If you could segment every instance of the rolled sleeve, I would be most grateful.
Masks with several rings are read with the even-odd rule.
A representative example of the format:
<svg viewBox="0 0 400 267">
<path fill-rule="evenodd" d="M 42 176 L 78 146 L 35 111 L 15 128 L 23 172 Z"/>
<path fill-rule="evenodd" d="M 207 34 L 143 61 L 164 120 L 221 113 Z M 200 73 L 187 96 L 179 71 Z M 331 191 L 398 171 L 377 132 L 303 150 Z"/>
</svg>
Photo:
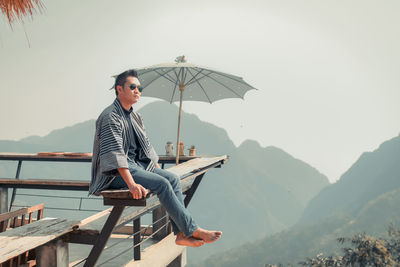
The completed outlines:
<svg viewBox="0 0 400 267">
<path fill-rule="evenodd" d="M 113 171 L 119 168 L 128 168 L 127 156 L 124 150 L 123 143 L 123 132 L 120 120 L 114 115 L 110 114 L 111 115 L 105 117 L 102 126 L 100 130 L 100 152 L 99 150 L 101 164 L 100 168 L 102 173 Z"/>
</svg>

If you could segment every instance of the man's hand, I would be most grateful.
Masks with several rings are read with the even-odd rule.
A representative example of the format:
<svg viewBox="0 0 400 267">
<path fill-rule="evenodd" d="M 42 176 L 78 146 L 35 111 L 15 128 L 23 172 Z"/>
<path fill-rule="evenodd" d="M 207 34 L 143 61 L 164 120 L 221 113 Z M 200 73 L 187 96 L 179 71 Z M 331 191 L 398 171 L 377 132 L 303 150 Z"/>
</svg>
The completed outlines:
<svg viewBox="0 0 400 267">
<path fill-rule="evenodd" d="M 148 192 L 142 185 L 138 184 L 135 183 L 135 184 L 129 187 L 129 190 L 133 196 L 134 199 L 138 199 L 145 198 Z"/>
<path fill-rule="evenodd" d="M 131 174 L 128 168 L 118 168 L 118 171 L 123 179 L 127 185 L 134 199 L 140 199 L 147 196 L 148 191 L 142 185 L 135 183 Z"/>
<path fill-rule="evenodd" d="M 160 168 L 159 164 L 157 163 L 155 163 L 155 167 Z"/>
</svg>

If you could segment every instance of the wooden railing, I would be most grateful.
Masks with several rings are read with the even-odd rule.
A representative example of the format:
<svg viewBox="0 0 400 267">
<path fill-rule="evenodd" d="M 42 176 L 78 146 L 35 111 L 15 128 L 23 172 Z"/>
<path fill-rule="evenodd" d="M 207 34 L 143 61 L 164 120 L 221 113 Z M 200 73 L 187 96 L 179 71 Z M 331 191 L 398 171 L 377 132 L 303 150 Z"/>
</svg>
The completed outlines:
<svg viewBox="0 0 400 267">
<path fill-rule="evenodd" d="M 44 204 L 39 204 L 34 206 L 17 210 L 12 212 L 0 214 L 0 232 L 4 232 L 8 229 L 13 229 L 33 222 L 42 219 L 43 215 Z M 28 266 L 32 266 L 36 265 L 34 250 L 30 250 L 10 259 L 4 263 L 0 263 L 0 267 L 13 266 L 16 264 L 16 266 L 20 266 L 21 264 L 25 264 Z M 36 213 L 36 216 L 33 215 Z"/>
</svg>

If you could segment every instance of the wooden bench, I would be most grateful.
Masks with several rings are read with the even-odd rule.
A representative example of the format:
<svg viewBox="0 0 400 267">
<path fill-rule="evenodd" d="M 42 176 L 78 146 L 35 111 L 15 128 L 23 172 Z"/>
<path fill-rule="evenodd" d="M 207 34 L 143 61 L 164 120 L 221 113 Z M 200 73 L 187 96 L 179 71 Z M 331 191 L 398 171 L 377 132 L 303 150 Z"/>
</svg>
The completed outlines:
<svg viewBox="0 0 400 267">
<path fill-rule="evenodd" d="M 153 226 L 151 230 L 155 238 L 159 240 L 165 238 L 167 243 L 170 244 L 172 239 L 170 232 L 170 227 L 166 227 L 167 218 L 163 219 L 166 214 L 165 209 L 161 206 L 156 194 L 150 192 L 146 198 L 135 200 L 127 189 L 125 190 L 107 190 L 100 193 L 103 197 L 104 205 L 108 205 L 113 206 L 111 210 L 105 211 L 104 214 L 109 214 L 100 232 L 85 233 L 83 229 L 76 233 L 72 232 L 69 236 L 69 242 L 92 244 L 94 245 L 84 265 L 86 267 L 95 265 L 103 250 L 113 230 L 133 220 L 133 229 L 134 249 L 134 258 L 130 265 L 135 266 L 134 261 L 139 264 L 139 261 L 144 264 L 146 262 L 151 263 L 148 259 L 141 257 L 140 241 L 142 228 L 140 222 L 140 217 L 151 210 L 153 213 L 153 223 L 156 222 Z M 228 155 L 216 157 L 204 157 L 193 159 L 167 169 L 167 170 L 176 174 L 181 178 L 182 190 L 186 196 L 184 200 L 185 206 L 188 206 L 205 173 L 212 168 L 218 168 L 228 160 Z M 80 228 L 90 223 L 91 219 L 81 222 Z M 137 206 L 144 207 L 140 209 L 129 209 Z M 164 246 L 159 244 L 158 247 L 162 248 Z M 181 250 L 186 249 L 181 246 Z"/>
</svg>

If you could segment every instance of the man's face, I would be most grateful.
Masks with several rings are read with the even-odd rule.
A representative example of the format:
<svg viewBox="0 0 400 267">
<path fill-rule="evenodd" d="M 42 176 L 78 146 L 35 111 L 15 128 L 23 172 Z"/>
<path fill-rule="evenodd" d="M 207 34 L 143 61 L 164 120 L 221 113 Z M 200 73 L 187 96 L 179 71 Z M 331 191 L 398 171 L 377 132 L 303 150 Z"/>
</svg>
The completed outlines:
<svg viewBox="0 0 400 267">
<path fill-rule="evenodd" d="M 131 76 L 128 76 L 126 80 L 123 87 L 121 86 L 117 86 L 118 96 L 119 100 L 130 105 L 131 105 L 135 103 L 140 99 L 141 93 L 140 93 L 138 88 L 140 84 L 139 80 L 135 77 Z M 136 88 L 133 90 L 130 89 L 131 84 L 135 84 Z"/>
</svg>

